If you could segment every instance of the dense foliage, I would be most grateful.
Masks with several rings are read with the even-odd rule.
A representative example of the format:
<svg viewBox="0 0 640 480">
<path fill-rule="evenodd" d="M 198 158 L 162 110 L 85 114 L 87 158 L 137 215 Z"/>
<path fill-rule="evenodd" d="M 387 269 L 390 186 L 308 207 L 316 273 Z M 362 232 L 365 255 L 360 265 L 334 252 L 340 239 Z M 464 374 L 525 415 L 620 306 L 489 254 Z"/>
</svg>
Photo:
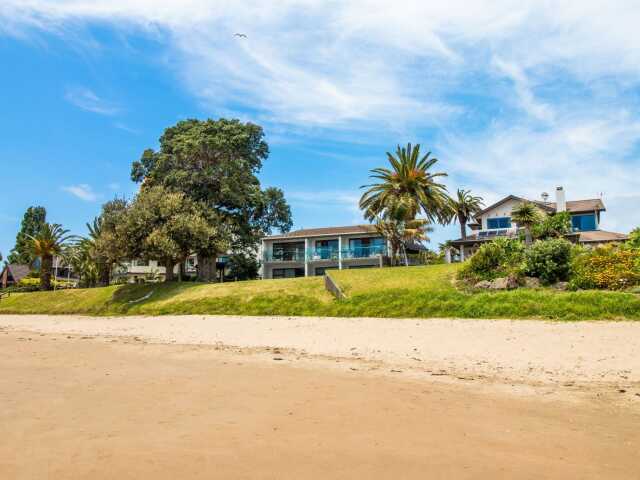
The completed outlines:
<svg viewBox="0 0 640 480">
<path fill-rule="evenodd" d="M 532 226 L 532 232 L 533 238 L 541 240 L 552 238 L 561 238 L 565 235 L 571 233 L 572 229 L 571 220 L 571 215 L 567 212 L 561 212 L 551 215 L 545 215 L 542 221 Z"/>
<path fill-rule="evenodd" d="M 483 280 L 491 280 L 496 278 L 514 275 L 515 276 L 520 276 L 524 270 L 524 245 L 518 239 L 503 238 L 499 238 L 491 242 L 484 243 L 478 250 L 462 267 L 457 276 L 464 281 L 475 282 Z"/>
<path fill-rule="evenodd" d="M 545 284 L 551 284 L 560 281 L 567 281 L 569 278 L 571 257 L 572 253 L 573 245 L 565 239 L 557 238 L 544 241 L 535 241 L 525 252 L 525 273 L 529 276 L 538 278 Z"/>
<path fill-rule="evenodd" d="M 574 288 L 589 289 L 594 288 L 616 290 L 622 290 L 640 284 L 640 250 L 630 245 L 621 246 L 611 245 L 600 246 L 593 249 L 581 251 L 574 259 L 572 263 L 572 278 L 571 283 Z"/>
<path fill-rule="evenodd" d="M 255 124 L 226 119 L 201 121 L 192 119 L 179 122 L 174 126 L 166 129 L 160 140 L 160 150 L 145 150 L 140 160 L 133 163 L 131 175 L 132 179 L 141 184 L 142 190 L 158 187 L 183 194 L 193 201 L 203 206 L 211 215 L 210 225 L 224 225 L 217 230 L 218 238 L 203 249 L 197 250 L 200 279 L 209 281 L 215 277 L 215 258 L 221 251 L 213 249 L 214 245 L 227 245 L 233 253 L 256 249 L 260 238 L 275 228 L 286 233 L 292 226 L 291 213 L 281 190 L 276 188 L 262 190 L 257 176 L 269 152 L 262 128 Z"/>
<path fill-rule="evenodd" d="M 46 211 L 44 207 L 37 206 L 35 207 L 29 207 L 24 214 L 19 232 L 17 233 L 15 246 L 8 256 L 7 261 L 13 264 L 33 265 L 36 258 L 33 253 L 30 237 L 36 236 L 39 233 L 46 221 Z"/>
</svg>

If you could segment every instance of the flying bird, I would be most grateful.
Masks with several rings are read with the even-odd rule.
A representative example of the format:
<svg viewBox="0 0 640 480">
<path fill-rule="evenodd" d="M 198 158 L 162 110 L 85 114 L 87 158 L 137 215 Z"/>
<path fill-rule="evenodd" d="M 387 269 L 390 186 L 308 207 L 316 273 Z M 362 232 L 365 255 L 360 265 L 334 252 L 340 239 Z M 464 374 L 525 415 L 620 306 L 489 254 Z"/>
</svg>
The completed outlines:
<svg viewBox="0 0 640 480">
<path fill-rule="evenodd" d="M 234 36 L 242 38 L 247 38 L 247 35 L 242 33 L 235 33 Z"/>
</svg>

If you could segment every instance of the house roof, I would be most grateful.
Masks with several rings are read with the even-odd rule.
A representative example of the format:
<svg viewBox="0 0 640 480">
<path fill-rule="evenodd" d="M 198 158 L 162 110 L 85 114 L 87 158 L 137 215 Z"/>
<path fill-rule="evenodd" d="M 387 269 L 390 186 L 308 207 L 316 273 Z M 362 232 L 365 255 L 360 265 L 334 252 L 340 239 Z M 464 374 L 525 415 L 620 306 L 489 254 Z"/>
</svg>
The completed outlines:
<svg viewBox="0 0 640 480">
<path fill-rule="evenodd" d="M 5 267 L 9 272 L 14 282 L 18 282 L 29 274 L 31 270 L 29 265 L 19 264 L 7 264 Z"/>
<path fill-rule="evenodd" d="M 368 234 L 377 232 L 375 225 L 367 225 L 342 226 L 334 227 L 327 227 L 295 230 L 286 234 L 267 236 L 266 239 L 282 239 L 301 238 L 325 236 L 351 234 Z"/>
<path fill-rule="evenodd" d="M 582 200 L 566 201 L 566 210 L 571 213 L 602 211 L 606 210 L 604 205 L 601 199 L 586 199 Z M 556 202 L 544 202 L 536 200 L 529 200 L 523 197 L 512 195 L 506 197 L 478 212 L 475 217 L 476 218 L 510 200 L 524 201 L 528 201 L 533 203 L 539 207 L 551 213 L 555 213 L 557 208 Z"/>
<path fill-rule="evenodd" d="M 595 243 L 604 242 L 625 241 L 629 239 L 628 235 L 620 233 L 604 231 L 602 230 L 591 231 L 579 232 L 579 243 Z"/>
</svg>

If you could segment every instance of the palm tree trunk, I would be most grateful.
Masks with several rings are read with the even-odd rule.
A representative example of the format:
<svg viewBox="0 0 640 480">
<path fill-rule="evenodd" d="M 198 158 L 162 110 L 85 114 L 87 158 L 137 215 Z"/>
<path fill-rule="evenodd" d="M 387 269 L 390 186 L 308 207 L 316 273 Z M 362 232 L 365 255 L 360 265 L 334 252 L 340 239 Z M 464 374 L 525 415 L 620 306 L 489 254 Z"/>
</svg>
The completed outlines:
<svg viewBox="0 0 640 480">
<path fill-rule="evenodd" d="M 467 238 L 466 226 L 467 220 L 466 218 L 460 215 L 458 215 L 459 225 L 460 225 L 461 237 L 463 240 Z"/>
<path fill-rule="evenodd" d="M 528 246 L 532 244 L 532 236 L 530 227 L 526 226 L 528 227 L 525 227 L 525 244 Z"/>
<path fill-rule="evenodd" d="M 40 290 L 45 291 L 51 289 L 51 271 L 53 258 L 49 255 L 42 257 L 41 261 L 40 272 Z"/>
</svg>

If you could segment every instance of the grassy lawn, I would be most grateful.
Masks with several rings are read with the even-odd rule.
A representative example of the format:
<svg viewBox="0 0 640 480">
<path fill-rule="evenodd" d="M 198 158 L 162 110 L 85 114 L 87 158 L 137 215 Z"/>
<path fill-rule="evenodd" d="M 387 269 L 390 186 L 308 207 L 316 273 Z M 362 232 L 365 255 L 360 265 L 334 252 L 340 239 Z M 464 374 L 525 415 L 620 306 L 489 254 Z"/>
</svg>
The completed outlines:
<svg viewBox="0 0 640 480">
<path fill-rule="evenodd" d="M 31 313 L 111 315 L 213 314 L 408 317 L 512 318 L 537 318 L 571 320 L 592 319 L 640 319 L 640 295 L 597 291 L 573 292 L 558 292 L 547 289 L 533 290 L 524 289 L 501 292 L 466 293 L 456 290 L 451 284 L 457 265 L 439 265 L 439 266 L 331 271 L 331 274 L 349 298 L 338 302 L 325 291 L 321 277 L 214 284 L 181 283 L 116 286 L 94 289 L 16 294 L 0 302 L 0 313 Z"/>
</svg>

